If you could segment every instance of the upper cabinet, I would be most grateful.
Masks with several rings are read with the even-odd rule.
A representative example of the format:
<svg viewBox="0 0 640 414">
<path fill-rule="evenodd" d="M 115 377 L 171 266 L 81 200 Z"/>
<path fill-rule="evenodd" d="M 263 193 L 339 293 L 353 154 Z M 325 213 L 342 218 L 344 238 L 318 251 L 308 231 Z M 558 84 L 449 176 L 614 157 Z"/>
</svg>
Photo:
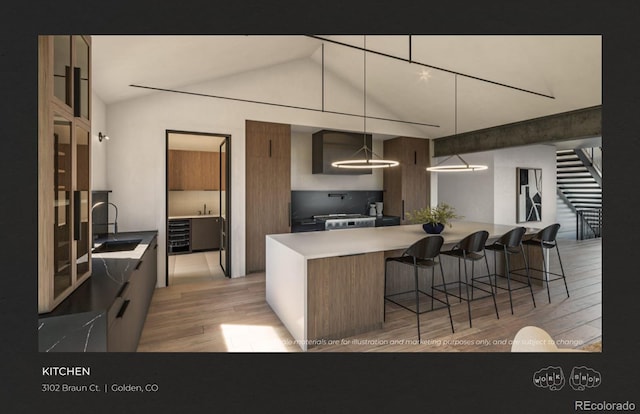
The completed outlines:
<svg viewBox="0 0 640 414">
<path fill-rule="evenodd" d="M 429 150 L 429 139 L 398 137 L 384 141 L 384 156 L 388 159 L 398 160 L 401 164 L 397 167 L 384 169 L 384 213 L 388 215 L 399 216 L 403 225 L 408 223 L 406 213 L 428 206 L 430 201 L 430 174 L 426 170 L 430 163 Z"/>
<path fill-rule="evenodd" d="M 50 312 L 91 275 L 91 222 L 90 218 L 91 204 L 90 165 L 91 143 L 90 104 L 90 37 L 77 35 L 58 35 L 54 36 L 39 36 L 38 41 L 38 208 L 39 213 L 38 228 L 38 305 L 39 313 Z"/>
<path fill-rule="evenodd" d="M 221 161 L 223 169 L 225 164 L 224 159 L 224 154 L 218 152 L 198 151 L 176 150 L 169 150 L 168 159 L 168 182 L 169 190 L 224 190 L 224 183 L 221 183 Z"/>
</svg>

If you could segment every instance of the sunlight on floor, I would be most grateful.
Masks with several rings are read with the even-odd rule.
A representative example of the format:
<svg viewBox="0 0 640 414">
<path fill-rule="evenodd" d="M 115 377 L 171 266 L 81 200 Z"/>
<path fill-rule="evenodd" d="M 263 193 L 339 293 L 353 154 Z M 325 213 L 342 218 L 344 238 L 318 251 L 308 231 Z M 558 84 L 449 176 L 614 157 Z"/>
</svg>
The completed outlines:
<svg viewBox="0 0 640 414">
<path fill-rule="evenodd" d="M 285 345 L 273 327 L 268 326 L 250 325 L 241 325 L 220 324 L 228 352 L 287 352 Z"/>
</svg>

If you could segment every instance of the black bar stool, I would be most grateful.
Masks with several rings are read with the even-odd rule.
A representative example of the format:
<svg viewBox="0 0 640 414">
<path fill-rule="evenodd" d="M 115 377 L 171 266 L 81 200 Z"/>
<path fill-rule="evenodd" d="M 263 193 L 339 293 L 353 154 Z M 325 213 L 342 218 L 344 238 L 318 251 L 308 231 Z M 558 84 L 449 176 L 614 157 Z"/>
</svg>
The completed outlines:
<svg viewBox="0 0 640 414">
<path fill-rule="evenodd" d="M 550 295 L 549 283 L 558 280 L 563 280 L 568 298 L 569 296 L 569 292 L 559 250 L 557 245 L 556 238 L 560 225 L 559 223 L 555 223 L 539 231 L 536 235 L 529 239 L 523 241 L 523 245 L 535 246 L 540 247 L 543 258 L 543 269 L 537 269 L 530 266 L 532 260 L 528 260 L 529 264 L 529 270 L 535 270 L 543 273 L 544 277 L 540 278 L 541 277 L 530 276 L 531 279 L 539 280 L 546 283 L 549 303 L 551 302 Z M 561 271 L 561 273 L 556 273 L 549 271 L 549 265 L 546 253 L 544 252 L 555 248 L 557 253 Z M 549 275 L 556 276 L 550 279 Z"/>
<path fill-rule="evenodd" d="M 484 259 L 487 270 L 487 276 L 490 276 L 490 272 L 487 259 L 485 253 L 485 245 L 488 235 L 487 231 L 481 230 L 468 235 L 450 250 L 442 252 L 443 254 L 458 258 L 458 281 L 443 284 L 443 285 L 434 287 L 435 290 L 440 290 L 441 286 L 447 295 L 446 284 L 458 284 L 458 295 L 451 293 L 447 294 L 458 298 L 460 302 L 463 300 L 467 302 L 469 321 L 469 326 L 472 327 L 470 302 L 472 301 L 485 298 L 491 296 L 493 300 L 497 318 L 499 319 L 498 311 L 494 292 L 492 287 L 490 292 L 474 284 L 474 262 Z M 471 277 L 471 284 L 469 281 L 466 262 L 470 260 L 472 264 Z M 484 296 L 474 298 L 474 291 L 476 289 L 489 294 Z M 465 261 L 464 268 L 465 282 L 461 280 L 461 262 Z M 466 296 L 463 297 L 461 289 L 464 284 L 466 291 Z M 469 290 L 471 287 L 471 294 Z"/>
<path fill-rule="evenodd" d="M 404 251 L 400 257 L 390 257 L 385 259 L 385 276 L 384 287 L 385 291 L 384 300 L 384 319 L 386 322 L 386 300 L 393 303 L 416 314 L 417 319 L 418 337 L 420 342 L 420 314 L 431 311 L 441 309 L 442 307 L 434 309 L 433 299 L 447 306 L 452 330 L 454 332 L 453 322 L 452 320 L 448 298 L 445 291 L 445 302 L 433 296 L 434 285 L 433 280 L 435 276 L 435 266 L 440 266 L 442 280 L 444 284 L 444 276 L 441 263 L 439 259 L 440 249 L 444 241 L 443 236 L 437 236 L 428 236 L 416 242 Z M 387 277 L 387 264 L 390 262 L 395 262 L 407 265 L 413 266 L 414 270 L 415 289 L 412 290 L 386 295 Z M 432 268 L 431 294 L 425 292 L 419 289 L 418 278 L 418 268 Z M 415 310 L 414 310 L 390 298 L 415 291 Z M 431 310 L 426 310 L 421 312 L 419 306 L 419 293 L 431 298 Z"/>
<path fill-rule="evenodd" d="M 516 227 L 505 234 L 492 244 L 484 246 L 486 250 L 490 250 L 494 252 L 494 273 L 493 273 L 496 289 L 508 290 L 509 294 L 511 313 L 513 313 L 512 291 L 527 288 L 529 288 L 531 295 L 534 307 L 536 307 L 534 295 L 530 278 L 527 260 L 522 243 L 524 235 L 526 231 L 526 227 Z M 522 254 L 525 266 L 527 279 L 527 283 L 511 279 L 510 260 L 510 255 Z M 505 271 L 506 275 L 498 274 L 497 269 L 497 262 L 496 258 L 499 252 L 503 252 L 505 260 Z M 507 287 L 499 286 L 497 282 L 497 277 L 505 278 L 507 281 Z M 512 289 L 512 282 L 516 282 L 519 286 Z M 489 279 L 489 286 L 494 286 L 491 282 L 491 275 L 488 275 Z M 488 276 L 482 276 L 474 279 L 481 279 Z M 488 283 L 478 280 L 479 283 Z"/>
</svg>

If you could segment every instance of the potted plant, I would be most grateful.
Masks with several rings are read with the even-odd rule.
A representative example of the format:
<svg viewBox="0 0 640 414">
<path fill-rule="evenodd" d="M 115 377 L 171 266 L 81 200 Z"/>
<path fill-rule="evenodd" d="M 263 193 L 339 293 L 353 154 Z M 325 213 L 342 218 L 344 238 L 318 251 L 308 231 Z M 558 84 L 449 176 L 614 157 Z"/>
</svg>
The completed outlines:
<svg viewBox="0 0 640 414">
<path fill-rule="evenodd" d="M 430 234 L 437 234 L 441 233 L 447 224 L 450 228 L 452 225 L 450 221 L 454 219 L 459 219 L 464 217 L 455 213 L 455 208 L 446 203 L 440 203 L 434 207 L 427 207 L 407 213 L 408 220 L 412 223 L 417 224 L 423 224 L 423 229 Z"/>
</svg>

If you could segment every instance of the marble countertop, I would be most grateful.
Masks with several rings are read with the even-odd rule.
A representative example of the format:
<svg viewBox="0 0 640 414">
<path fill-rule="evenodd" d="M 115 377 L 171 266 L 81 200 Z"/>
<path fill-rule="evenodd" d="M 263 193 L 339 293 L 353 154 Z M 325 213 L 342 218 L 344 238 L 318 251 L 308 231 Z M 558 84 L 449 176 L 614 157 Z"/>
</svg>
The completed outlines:
<svg viewBox="0 0 640 414">
<path fill-rule="evenodd" d="M 395 226 L 358 228 L 325 231 L 268 235 L 266 236 L 284 245 L 308 259 L 341 256 L 355 254 L 404 249 L 427 235 L 420 224 Z M 485 230 L 489 232 L 489 242 L 517 226 L 463 221 L 452 222 L 452 227 L 446 227 L 442 234 L 445 244 L 455 244 L 474 231 Z M 536 233 L 538 229 L 528 228 L 526 233 Z"/>
<path fill-rule="evenodd" d="M 85 281 L 68 297 L 51 312 L 38 316 L 42 318 L 88 312 L 103 311 L 109 308 L 114 301 L 122 285 L 128 280 L 137 264 L 153 239 L 157 235 L 157 231 L 143 231 L 139 232 L 122 232 L 117 234 L 109 234 L 106 238 L 98 239 L 94 247 L 107 240 L 143 239 L 133 251 L 127 251 L 92 254 L 92 275 Z"/>
</svg>

